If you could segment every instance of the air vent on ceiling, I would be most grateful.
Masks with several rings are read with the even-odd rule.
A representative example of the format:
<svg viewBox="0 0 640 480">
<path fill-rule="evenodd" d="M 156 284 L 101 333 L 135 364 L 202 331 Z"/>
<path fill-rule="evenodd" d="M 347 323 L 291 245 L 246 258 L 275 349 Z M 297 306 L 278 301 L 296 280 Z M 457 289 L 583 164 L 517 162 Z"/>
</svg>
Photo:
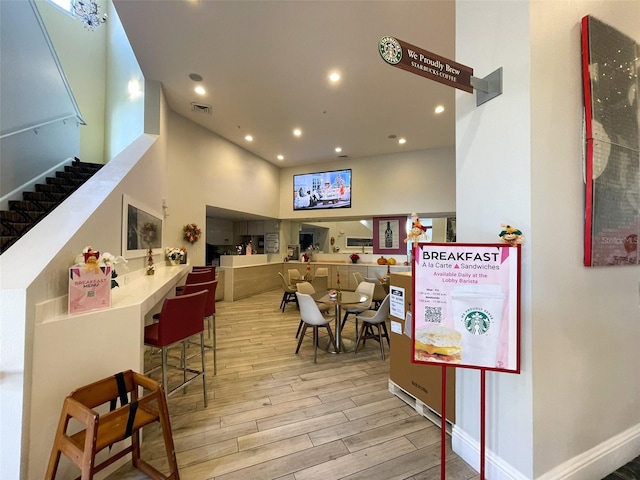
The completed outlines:
<svg viewBox="0 0 640 480">
<path fill-rule="evenodd" d="M 193 102 L 191 103 L 192 107 L 192 111 L 207 114 L 211 114 L 212 109 L 212 105 L 202 104 Z"/>
<path fill-rule="evenodd" d="M 349 158 L 348 155 L 339 155 L 338 158 L 347 159 Z"/>
</svg>

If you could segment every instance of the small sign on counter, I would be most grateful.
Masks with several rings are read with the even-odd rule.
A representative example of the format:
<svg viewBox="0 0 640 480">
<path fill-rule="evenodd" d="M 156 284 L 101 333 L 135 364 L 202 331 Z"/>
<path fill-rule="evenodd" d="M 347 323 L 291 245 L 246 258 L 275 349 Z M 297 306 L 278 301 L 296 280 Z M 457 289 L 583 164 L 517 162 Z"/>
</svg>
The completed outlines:
<svg viewBox="0 0 640 480">
<path fill-rule="evenodd" d="M 111 306 L 111 277 L 112 267 L 104 265 L 100 266 L 96 264 L 91 266 L 81 265 L 73 267 L 69 269 L 69 293 L 68 297 L 69 301 L 68 310 L 70 314 L 75 314 L 85 312 L 90 310 L 103 309 Z"/>
</svg>

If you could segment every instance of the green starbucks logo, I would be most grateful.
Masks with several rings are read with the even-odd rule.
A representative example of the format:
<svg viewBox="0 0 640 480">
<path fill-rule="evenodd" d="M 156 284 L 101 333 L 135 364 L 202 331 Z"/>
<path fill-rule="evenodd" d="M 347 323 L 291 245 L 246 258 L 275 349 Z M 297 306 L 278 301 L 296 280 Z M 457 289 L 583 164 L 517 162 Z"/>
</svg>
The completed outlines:
<svg viewBox="0 0 640 480">
<path fill-rule="evenodd" d="M 379 45 L 379 52 L 383 59 L 388 63 L 394 65 L 400 62 L 402 58 L 402 49 L 400 43 L 394 37 L 386 36 L 380 40 Z"/>
<path fill-rule="evenodd" d="M 470 333 L 474 335 L 484 335 L 489 329 L 491 325 L 491 321 L 490 317 L 486 312 L 479 310 L 468 310 L 465 314 L 462 320 L 465 328 Z"/>
</svg>

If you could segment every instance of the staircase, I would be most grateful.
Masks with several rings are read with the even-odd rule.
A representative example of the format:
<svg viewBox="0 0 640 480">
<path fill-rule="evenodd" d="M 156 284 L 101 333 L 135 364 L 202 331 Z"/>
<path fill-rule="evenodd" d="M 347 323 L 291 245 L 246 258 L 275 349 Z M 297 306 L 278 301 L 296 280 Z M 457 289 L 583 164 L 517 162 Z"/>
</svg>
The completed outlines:
<svg viewBox="0 0 640 480">
<path fill-rule="evenodd" d="M 46 177 L 46 184 L 35 184 L 35 191 L 23 192 L 23 200 L 9 201 L 9 210 L 0 210 L 0 255 L 4 252 L 28 231 L 76 190 L 104 165 L 81 162 L 76 157 L 70 166 L 65 166 L 63 171 L 57 171 L 55 177 Z"/>
</svg>

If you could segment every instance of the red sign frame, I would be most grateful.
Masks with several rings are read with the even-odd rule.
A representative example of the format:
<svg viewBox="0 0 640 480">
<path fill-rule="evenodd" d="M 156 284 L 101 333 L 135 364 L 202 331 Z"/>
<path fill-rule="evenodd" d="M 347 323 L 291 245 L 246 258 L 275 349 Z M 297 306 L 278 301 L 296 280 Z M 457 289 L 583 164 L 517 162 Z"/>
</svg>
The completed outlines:
<svg viewBox="0 0 640 480">
<path fill-rule="evenodd" d="M 412 317 L 412 363 L 487 370 L 511 373 L 520 373 L 520 288 L 521 246 L 501 243 L 495 244 L 451 243 L 419 243 L 413 246 L 412 262 L 413 282 Z"/>
</svg>

